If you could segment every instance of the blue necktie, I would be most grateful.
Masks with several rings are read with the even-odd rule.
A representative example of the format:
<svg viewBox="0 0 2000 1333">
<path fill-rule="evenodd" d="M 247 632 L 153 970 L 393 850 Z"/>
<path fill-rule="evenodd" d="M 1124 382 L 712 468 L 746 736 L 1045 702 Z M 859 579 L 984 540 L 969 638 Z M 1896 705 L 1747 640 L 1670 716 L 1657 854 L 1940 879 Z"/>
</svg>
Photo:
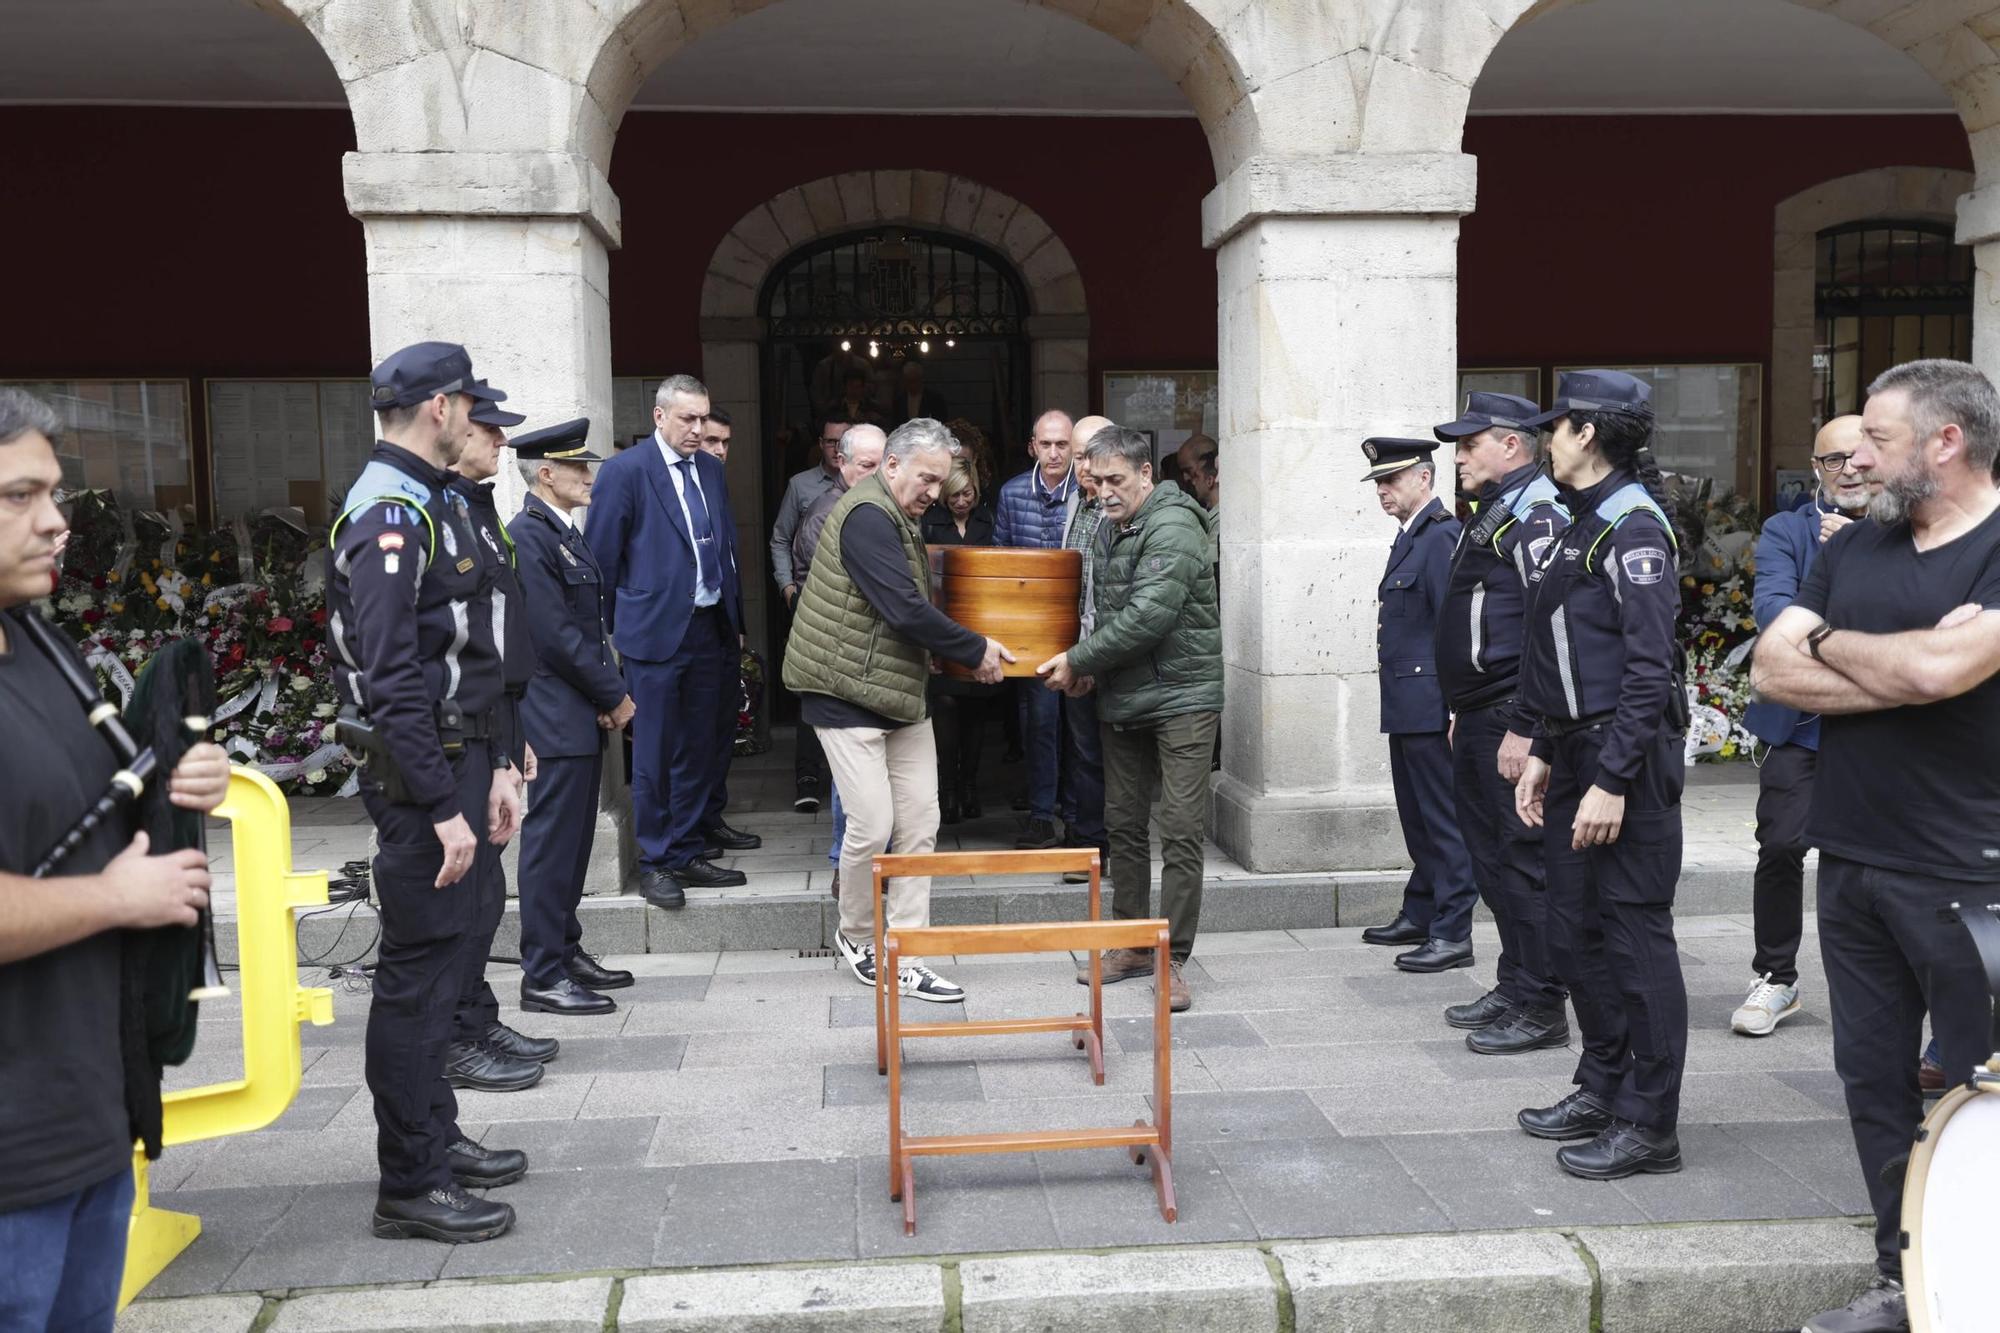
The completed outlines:
<svg viewBox="0 0 2000 1333">
<path fill-rule="evenodd" d="M 683 488 L 698 560 L 698 571 L 704 593 L 718 592 L 713 573 L 715 557 L 715 538 L 705 498 L 697 480 L 693 457 L 682 457 L 676 464 L 683 472 Z"/>
</svg>

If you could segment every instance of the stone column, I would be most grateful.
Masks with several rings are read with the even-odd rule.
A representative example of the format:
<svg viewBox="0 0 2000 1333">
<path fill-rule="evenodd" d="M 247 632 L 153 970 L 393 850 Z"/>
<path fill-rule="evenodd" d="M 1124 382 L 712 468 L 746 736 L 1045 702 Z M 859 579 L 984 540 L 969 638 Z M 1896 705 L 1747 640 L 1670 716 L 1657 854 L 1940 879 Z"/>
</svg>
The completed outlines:
<svg viewBox="0 0 2000 1333">
<path fill-rule="evenodd" d="M 364 224 L 368 265 L 371 360 L 415 341 L 437 339 L 466 344 L 477 373 L 509 393 L 508 407 L 527 415 L 526 431 L 583 415 L 591 419 L 590 443 L 607 457 L 612 450 L 608 251 L 619 243 L 619 204 L 599 170 L 584 158 L 559 153 L 350 153 L 343 162 L 348 208 Z M 518 509 L 523 492 L 510 450 L 498 479 L 504 514 Z"/>
<path fill-rule="evenodd" d="M 564 153 L 352 152 L 343 162 L 348 205 L 364 225 L 368 266 L 371 362 L 408 343 L 431 339 L 464 343 L 478 374 L 509 393 L 507 406 L 526 415 L 525 431 L 585 415 L 591 419 L 590 444 L 607 457 L 612 451 L 608 252 L 618 241 L 618 204 L 599 170 L 586 159 Z M 619 893 L 635 855 L 622 826 L 630 811 L 616 748 L 607 751 L 597 832 L 585 892 Z M 496 478 L 503 517 L 518 510 L 524 490 L 510 449 Z M 510 892 L 518 892 L 518 840 L 505 854 Z"/>
<path fill-rule="evenodd" d="M 761 427 L 761 364 L 764 321 L 756 318 L 706 317 L 701 320 L 702 354 L 701 378 L 710 391 L 712 405 L 726 409 L 733 417 L 732 444 L 726 475 L 735 524 L 744 617 L 749 646 L 771 661 L 766 622 L 767 604 L 776 591 L 771 582 L 767 551 L 769 531 L 764 524 L 763 476 L 765 437 Z"/>
<path fill-rule="evenodd" d="M 1982 171 L 1973 190 L 1958 200 L 1956 242 L 1974 248 L 1975 272 L 1974 280 L 1972 360 L 1988 378 L 2000 383 L 2000 189 L 1990 175 Z"/>
<path fill-rule="evenodd" d="M 1451 415 L 1456 395 L 1456 249 L 1459 219 L 1474 203 L 1474 159 L 1453 154 L 1341 154 L 1310 158 L 1252 158 L 1225 179 L 1203 204 L 1206 243 L 1219 249 L 1222 601 L 1227 702 L 1224 715 L 1223 773 L 1216 789 L 1216 840 L 1237 860 L 1255 870 L 1366 869 L 1405 863 L 1378 716 L 1374 642 L 1375 594 L 1396 529 L 1365 482 L 1360 442 L 1370 435 L 1422 436 Z M 1450 499 L 1449 466 L 1440 469 L 1441 491 Z"/>
</svg>

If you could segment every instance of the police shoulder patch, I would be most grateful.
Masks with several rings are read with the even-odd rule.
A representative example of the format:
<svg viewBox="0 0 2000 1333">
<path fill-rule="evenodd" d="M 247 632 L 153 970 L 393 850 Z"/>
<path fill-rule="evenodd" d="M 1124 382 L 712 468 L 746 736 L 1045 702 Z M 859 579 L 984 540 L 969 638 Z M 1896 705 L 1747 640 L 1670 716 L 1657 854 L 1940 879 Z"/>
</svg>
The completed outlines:
<svg viewBox="0 0 2000 1333">
<path fill-rule="evenodd" d="M 400 532 L 384 532 L 376 536 L 376 544 L 381 551 L 398 551 L 402 549 L 405 543 L 405 538 Z"/>
<path fill-rule="evenodd" d="M 1672 568 L 1663 548 L 1646 546 L 1620 552 L 1620 562 L 1627 581 L 1635 585 L 1654 584 L 1660 582 Z"/>
</svg>

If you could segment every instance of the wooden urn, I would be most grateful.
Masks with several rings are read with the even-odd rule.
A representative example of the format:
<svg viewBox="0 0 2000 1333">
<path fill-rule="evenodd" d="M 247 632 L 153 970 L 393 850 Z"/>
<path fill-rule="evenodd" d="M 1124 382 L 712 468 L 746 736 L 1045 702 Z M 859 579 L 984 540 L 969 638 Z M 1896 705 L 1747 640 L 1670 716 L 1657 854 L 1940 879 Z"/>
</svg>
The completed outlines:
<svg viewBox="0 0 2000 1333">
<path fill-rule="evenodd" d="M 1034 549 L 940 545 L 929 548 L 933 601 L 953 620 L 1004 645 L 1017 660 L 1004 668 L 1009 677 L 1034 677 L 1036 666 L 1075 645 L 1080 631 L 1079 608 L 1082 574 L 1082 552 L 1066 549 Z M 973 672 L 948 662 L 943 669 L 955 678 L 970 679 Z"/>
</svg>

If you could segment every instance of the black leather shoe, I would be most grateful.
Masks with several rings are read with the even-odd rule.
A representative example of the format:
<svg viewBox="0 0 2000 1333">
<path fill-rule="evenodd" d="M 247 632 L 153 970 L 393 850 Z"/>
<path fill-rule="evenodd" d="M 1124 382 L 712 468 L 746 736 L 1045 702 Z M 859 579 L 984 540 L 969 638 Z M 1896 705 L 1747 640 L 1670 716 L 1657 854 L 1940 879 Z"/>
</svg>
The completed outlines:
<svg viewBox="0 0 2000 1333">
<path fill-rule="evenodd" d="M 719 846 L 727 850 L 740 851 L 761 848 L 762 836 L 736 829 L 724 822 L 719 821 L 703 831 L 707 844 L 711 846 Z"/>
<path fill-rule="evenodd" d="M 540 1063 L 516 1058 L 479 1043 L 454 1041 L 448 1046 L 445 1076 L 451 1087 L 493 1092 L 507 1092 L 525 1090 L 541 1081 L 545 1069 Z"/>
<path fill-rule="evenodd" d="M 640 890 L 644 899 L 653 906 L 668 910 L 677 910 L 685 907 L 686 901 L 684 892 L 680 885 L 663 870 L 647 870 L 642 872 L 640 879 Z"/>
<path fill-rule="evenodd" d="M 983 805 L 976 787 L 967 786 L 961 789 L 959 797 L 960 810 L 965 820 L 976 820 L 983 817 Z"/>
<path fill-rule="evenodd" d="M 1363 942 L 1372 945 L 1408 945 L 1424 943 L 1428 932 L 1412 922 L 1401 913 L 1388 925 L 1368 928 L 1363 931 L 1361 937 Z"/>
<path fill-rule="evenodd" d="M 1551 1107 L 1525 1109 L 1518 1113 L 1517 1122 L 1530 1136 L 1555 1141 L 1593 1138 L 1614 1124 L 1611 1112 L 1591 1093 L 1580 1088 Z"/>
<path fill-rule="evenodd" d="M 941 790 L 939 806 L 941 825 L 955 825 L 961 821 L 961 812 L 956 793 Z"/>
<path fill-rule="evenodd" d="M 1616 1121 L 1588 1143 L 1570 1145 L 1558 1151 L 1556 1160 L 1566 1172 L 1582 1178 L 1596 1180 L 1615 1180 L 1642 1173 L 1667 1175 L 1682 1170 L 1682 1158 L 1674 1131 L 1651 1131 L 1627 1121 Z"/>
<path fill-rule="evenodd" d="M 634 974 L 630 971 L 608 968 L 588 953 L 579 950 L 570 957 L 565 967 L 568 976 L 581 986 L 598 991 L 626 988 L 634 985 Z"/>
<path fill-rule="evenodd" d="M 516 1216 L 511 1205 L 474 1197 L 456 1184 L 408 1200 L 379 1195 L 373 1211 L 372 1230 L 374 1237 L 386 1239 L 421 1238 L 454 1244 L 479 1242 L 496 1238 L 510 1229 Z"/>
<path fill-rule="evenodd" d="M 513 1183 L 525 1176 L 528 1166 L 526 1154 L 519 1150 L 489 1150 L 467 1139 L 460 1139 L 450 1145 L 447 1153 L 450 1170 L 458 1184 L 468 1189 L 498 1187 Z"/>
<path fill-rule="evenodd" d="M 483 1039 L 485 1045 L 515 1059 L 538 1063 L 546 1063 L 554 1059 L 560 1050 L 560 1042 L 553 1038 L 533 1038 L 520 1033 L 496 1021 L 488 1027 Z"/>
<path fill-rule="evenodd" d="M 1453 942 L 1433 938 L 1427 940 L 1416 949 L 1395 957 L 1394 964 L 1400 970 L 1418 973 L 1434 973 L 1473 965 L 1473 951 L 1470 939 Z"/>
<path fill-rule="evenodd" d="M 1475 1053 L 1501 1055 L 1566 1046 L 1569 1040 L 1570 1031 L 1565 1012 L 1560 1008 L 1548 1009 L 1516 1009 L 1506 1018 L 1483 1029 L 1469 1033 L 1466 1038 L 1466 1046 Z"/>
<path fill-rule="evenodd" d="M 1478 999 L 1472 1002 L 1450 1006 L 1443 1013 L 1448 1025 L 1458 1029 L 1475 1030 L 1498 1024 L 1508 1016 L 1513 1006 L 1495 989 L 1487 992 Z"/>
<path fill-rule="evenodd" d="M 740 871 L 722 868 L 701 860 L 695 860 L 681 866 L 667 868 L 663 874 L 683 890 L 687 888 L 712 888 L 741 886 L 747 884 L 747 877 Z"/>
<path fill-rule="evenodd" d="M 520 992 L 520 1004 L 523 1012 L 538 1012 L 565 1015 L 589 1015 L 611 1013 L 617 1009 L 615 1001 L 580 985 L 567 975 L 551 988 L 534 987 L 524 980 Z"/>
</svg>

